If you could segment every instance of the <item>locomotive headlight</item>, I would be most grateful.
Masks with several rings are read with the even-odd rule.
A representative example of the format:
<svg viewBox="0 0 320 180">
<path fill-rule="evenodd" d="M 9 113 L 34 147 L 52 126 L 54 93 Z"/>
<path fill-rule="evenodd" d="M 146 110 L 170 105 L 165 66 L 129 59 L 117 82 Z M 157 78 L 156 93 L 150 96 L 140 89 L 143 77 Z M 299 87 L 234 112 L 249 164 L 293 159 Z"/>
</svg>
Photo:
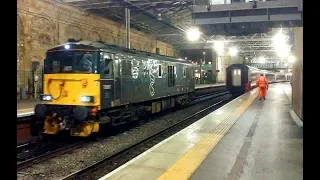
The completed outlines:
<svg viewBox="0 0 320 180">
<path fill-rule="evenodd" d="M 40 100 L 43 101 L 52 101 L 52 96 L 50 95 L 40 95 Z"/>
<path fill-rule="evenodd" d="M 70 46 L 71 45 L 67 44 L 63 47 L 66 49 L 70 49 Z"/>
<path fill-rule="evenodd" d="M 92 96 L 81 96 L 80 98 L 81 102 L 86 103 L 93 103 L 94 101 L 94 97 Z"/>
</svg>

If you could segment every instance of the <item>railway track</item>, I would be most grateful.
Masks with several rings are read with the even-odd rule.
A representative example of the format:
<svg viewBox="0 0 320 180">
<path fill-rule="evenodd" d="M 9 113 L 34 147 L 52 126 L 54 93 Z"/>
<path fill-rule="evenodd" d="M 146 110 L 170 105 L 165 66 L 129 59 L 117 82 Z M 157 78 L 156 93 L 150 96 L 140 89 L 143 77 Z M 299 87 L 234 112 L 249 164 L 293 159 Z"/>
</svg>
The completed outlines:
<svg viewBox="0 0 320 180">
<path fill-rule="evenodd" d="M 20 170 L 30 166 L 41 162 L 54 157 L 71 151 L 81 147 L 87 144 L 90 141 L 81 141 L 63 142 L 59 142 L 45 141 L 40 140 L 32 142 L 17 146 L 17 170 Z"/>
<path fill-rule="evenodd" d="M 17 146 L 17 170 L 21 170 L 34 164 L 36 164 L 46 160 L 66 153 L 72 151 L 85 145 L 89 145 L 87 144 L 93 141 L 88 140 L 84 141 L 60 142 L 49 141 L 39 140 L 38 139 L 31 142 L 30 142 L 20 145 Z M 215 98 L 229 94 L 227 91 L 220 91 L 214 93 L 198 96 L 190 105 L 190 106 L 207 100 L 210 99 Z"/>
<path fill-rule="evenodd" d="M 85 180 L 90 180 L 97 179 L 119 167 L 123 164 L 127 162 L 145 151 L 158 143 L 174 134 L 184 128 L 196 121 L 199 120 L 199 116 L 208 112 L 214 108 L 217 108 L 230 101 L 234 97 L 231 97 L 220 101 L 202 110 L 197 112 L 188 117 L 183 119 L 177 123 L 168 128 L 157 133 L 139 142 L 119 151 L 114 154 L 88 166 L 67 176 L 62 178 L 61 180 L 74 180 L 78 179 Z"/>
</svg>

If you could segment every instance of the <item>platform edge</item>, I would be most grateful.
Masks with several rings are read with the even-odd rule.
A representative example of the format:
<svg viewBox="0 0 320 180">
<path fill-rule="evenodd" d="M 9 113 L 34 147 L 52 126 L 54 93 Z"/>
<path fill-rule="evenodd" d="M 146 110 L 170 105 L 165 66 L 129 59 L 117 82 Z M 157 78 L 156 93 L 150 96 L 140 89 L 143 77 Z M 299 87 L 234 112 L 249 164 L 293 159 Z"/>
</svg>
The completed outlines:
<svg viewBox="0 0 320 180">
<path fill-rule="evenodd" d="M 296 124 L 297 126 L 302 127 L 303 127 L 303 122 L 300 118 L 294 111 L 292 108 L 290 111 L 290 115 L 293 120 Z"/>
</svg>

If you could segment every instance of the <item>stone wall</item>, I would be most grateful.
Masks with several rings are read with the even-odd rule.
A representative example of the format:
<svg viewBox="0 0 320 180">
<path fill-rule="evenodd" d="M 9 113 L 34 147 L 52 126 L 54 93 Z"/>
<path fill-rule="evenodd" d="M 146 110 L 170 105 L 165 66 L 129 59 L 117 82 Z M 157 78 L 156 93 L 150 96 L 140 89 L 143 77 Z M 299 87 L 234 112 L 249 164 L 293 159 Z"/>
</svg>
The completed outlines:
<svg viewBox="0 0 320 180">
<path fill-rule="evenodd" d="M 292 105 L 293 109 L 298 116 L 303 120 L 303 27 L 297 27 L 299 28 L 294 28 L 294 44 L 293 53 L 296 58 L 296 60 L 293 65 L 292 74 L 293 75 L 292 80 Z"/>
<path fill-rule="evenodd" d="M 215 61 L 216 65 L 216 69 L 217 69 L 220 71 L 216 73 L 216 82 L 221 83 L 225 83 L 226 81 L 226 68 L 233 64 L 243 64 L 244 60 L 244 57 L 240 56 L 236 56 L 232 57 L 226 54 L 223 56 L 216 56 L 216 60 Z"/>
<path fill-rule="evenodd" d="M 17 56 L 18 84 L 17 88 L 22 87 L 27 87 L 30 74 L 26 74 L 26 71 L 30 71 L 32 61 L 38 61 L 42 64 L 47 49 L 56 45 L 66 42 L 68 38 L 71 38 L 87 40 L 101 40 L 111 44 L 125 46 L 125 25 L 121 25 L 107 19 L 86 13 L 80 10 L 54 0 L 17 0 L 17 47 L 18 51 Z M 178 56 L 179 54 L 171 45 L 155 40 L 154 37 L 149 36 L 141 32 L 131 29 L 131 48 L 155 53 L 158 47 L 161 55 Z"/>
</svg>

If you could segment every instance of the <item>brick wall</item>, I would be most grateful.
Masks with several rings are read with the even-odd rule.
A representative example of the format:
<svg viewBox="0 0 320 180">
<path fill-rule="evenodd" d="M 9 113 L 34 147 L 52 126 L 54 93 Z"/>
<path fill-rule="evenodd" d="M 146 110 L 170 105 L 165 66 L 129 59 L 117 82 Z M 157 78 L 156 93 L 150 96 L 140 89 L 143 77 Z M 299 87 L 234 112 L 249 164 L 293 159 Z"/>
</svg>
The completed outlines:
<svg viewBox="0 0 320 180">
<path fill-rule="evenodd" d="M 18 81 L 18 87 L 28 87 L 28 75 L 23 75 L 23 71 L 30 71 L 32 61 L 38 61 L 42 64 L 47 49 L 54 46 L 65 42 L 69 38 L 88 40 L 101 40 L 111 44 L 123 46 L 125 45 L 125 25 L 121 25 L 107 19 L 86 13 L 70 6 L 61 3 L 56 0 L 18 0 L 17 3 L 17 44 L 18 52 L 17 59 Z M 131 48 L 156 53 L 156 48 L 160 48 L 160 53 L 164 55 L 173 56 L 178 56 L 179 53 L 169 44 L 155 40 L 154 37 L 149 36 L 141 32 L 131 29 Z"/>
<path fill-rule="evenodd" d="M 232 57 L 227 54 L 227 52 L 224 53 L 226 53 L 225 56 L 216 56 L 215 62 L 217 67 L 220 66 L 219 70 L 221 71 L 217 73 L 216 74 L 216 81 L 219 83 L 226 83 L 226 68 L 233 64 L 243 64 L 243 61 L 244 57 L 240 56 L 238 56 Z M 222 63 L 219 65 L 218 64 L 220 62 Z"/>
</svg>

